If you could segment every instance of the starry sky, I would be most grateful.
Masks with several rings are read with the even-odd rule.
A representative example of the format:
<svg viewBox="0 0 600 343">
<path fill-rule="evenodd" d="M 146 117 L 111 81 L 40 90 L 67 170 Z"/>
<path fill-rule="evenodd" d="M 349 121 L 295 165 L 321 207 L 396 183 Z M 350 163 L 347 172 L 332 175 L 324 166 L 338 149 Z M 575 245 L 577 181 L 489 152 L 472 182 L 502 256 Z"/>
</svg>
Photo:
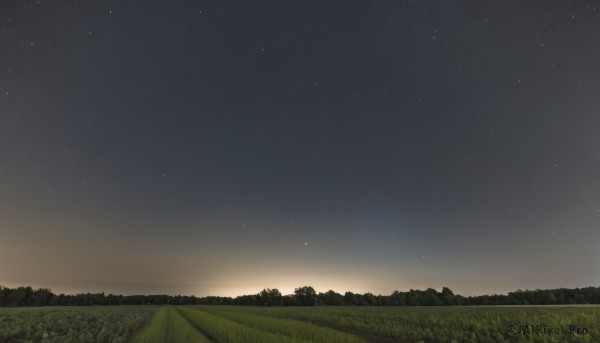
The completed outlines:
<svg viewBox="0 0 600 343">
<path fill-rule="evenodd" d="M 399 290 L 449 287 L 462 295 L 504 293 L 518 289 L 599 286 L 600 278 L 600 109 L 600 7 L 588 1 L 97 1 L 1 0 L 0 5 L 0 285 L 48 287 L 57 292 L 153 293 L 236 296 L 276 287 L 286 294 L 307 284 L 319 291 L 390 293 Z"/>
</svg>

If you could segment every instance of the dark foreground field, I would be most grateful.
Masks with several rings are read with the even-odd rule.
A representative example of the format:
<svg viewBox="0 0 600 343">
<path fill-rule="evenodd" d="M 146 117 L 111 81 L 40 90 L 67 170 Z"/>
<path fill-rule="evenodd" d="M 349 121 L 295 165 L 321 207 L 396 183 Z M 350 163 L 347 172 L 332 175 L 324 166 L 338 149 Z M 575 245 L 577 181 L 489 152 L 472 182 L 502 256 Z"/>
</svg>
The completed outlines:
<svg viewBox="0 0 600 343">
<path fill-rule="evenodd" d="M 278 307 L 196 306 L 104 306 L 94 307 L 6 308 L 0 310 L 0 342 L 244 342 L 470 342 L 600 342 L 600 307 Z"/>
</svg>

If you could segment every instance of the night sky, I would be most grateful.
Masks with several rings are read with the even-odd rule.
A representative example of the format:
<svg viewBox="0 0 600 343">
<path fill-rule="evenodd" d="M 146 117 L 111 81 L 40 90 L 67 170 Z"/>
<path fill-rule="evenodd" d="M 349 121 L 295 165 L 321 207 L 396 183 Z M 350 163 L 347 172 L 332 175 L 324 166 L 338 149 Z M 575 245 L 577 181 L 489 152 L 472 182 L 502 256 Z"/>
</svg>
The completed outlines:
<svg viewBox="0 0 600 343">
<path fill-rule="evenodd" d="M 57 292 L 153 293 L 236 296 L 275 287 L 287 293 L 307 284 L 320 291 L 389 293 L 446 286 L 463 295 L 510 292 L 519 289 L 596 286 L 600 285 L 600 13 L 600 5 L 584 1 L 213 1 L 35 1 L 0 0 L 0 285 L 48 287 Z"/>
</svg>

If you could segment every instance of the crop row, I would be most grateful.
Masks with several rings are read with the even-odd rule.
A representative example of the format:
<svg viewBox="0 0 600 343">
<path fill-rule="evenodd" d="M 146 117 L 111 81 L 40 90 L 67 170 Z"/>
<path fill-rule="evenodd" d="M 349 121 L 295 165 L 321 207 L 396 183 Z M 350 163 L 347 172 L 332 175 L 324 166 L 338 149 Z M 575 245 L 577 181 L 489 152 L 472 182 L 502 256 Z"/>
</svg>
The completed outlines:
<svg viewBox="0 0 600 343">
<path fill-rule="evenodd" d="M 106 342 L 117 343 L 126 342 L 133 331 L 139 327 L 150 318 L 157 308 L 152 306 L 120 306 L 116 307 L 67 307 L 0 309 L 0 342 L 6 343 L 39 342 L 47 343 L 56 342 L 67 343 Z"/>
<path fill-rule="evenodd" d="M 159 310 L 148 324 L 140 333 L 133 338 L 132 343 L 153 343 L 190 342 L 195 342 L 199 343 L 210 342 L 210 340 L 205 336 L 193 325 L 180 315 L 178 311 L 171 307 L 167 307 Z"/>
<path fill-rule="evenodd" d="M 569 308 L 547 307 L 542 308 L 454 307 L 400 307 L 389 308 L 373 307 L 252 307 L 230 306 L 181 306 L 169 307 L 147 306 L 101 306 L 97 307 L 64 307 L 0 309 L 0 343 L 57 342 L 126 342 L 139 343 L 162 342 L 266 342 L 355 342 L 392 340 L 403 342 L 467 342 L 522 343 L 532 341 L 545 343 L 562 342 L 600 342 L 600 307 L 577 307 Z M 508 331 L 512 323 L 523 325 L 539 325 L 549 328 L 562 328 L 568 331 L 570 324 L 586 330 L 580 334 L 550 333 L 525 335 Z"/>
<path fill-rule="evenodd" d="M 216 341 L 221 342 L 336 342 L 342 343 L 365 342 L 360 337 L 329 328 L 297 320 L 268 317 L 236 311 L 236 308 L 228 309 L 194 309 L 181 307 L 177 308 L 184 316 Z"/>
<path fill-rule="evenodd" d="M 537 342 L 600 342 L 599 324 L 600 320 L 600 307 L 586 308 L 581 307 L 565 308 L 554 307 L 536 308 L 452 307 L 443 308 L 431 307 L 368 308 L 364 307 L 285 307 L 273 308 L 240 307 L 229 309 L 237 313 L 243 313 L 259 316 L 277 318 L 287 318 L 315 323 L 353 333 L 358 333 L 367 337 L 376 337 L 393 339 L 405 342 L 468 342 L 479 343 L 527 342 L 533 339 Z M 513 335 L 509 330 L 509 326 L 515 322 L 524 325 L 539 325 L 550 328 L 560 328 L 565 331 L 558 334 L 551 333 L 541 334 L 531 333 L 530 335 L 522 334 Z M 588 329 L 586 334 L 579 334 L 566 335 L 571 324 Z"/>
<path fill-rule="evenodd" d="M 217 308 L 205 307 L 194 308 L 182 306 L 168 307 L 159 310 L 148 324 L 132 339 L 132 343 L 169 342 L 224 342 L 228 343 L 245 342 L 277 343 L 296 342 L 301 343 L 306 342 L 359 343 L 366 342 L 357 336 L 329 328 L 298 320 L 271 317 L 241 312 L 238 307 Z"/>
</svg>

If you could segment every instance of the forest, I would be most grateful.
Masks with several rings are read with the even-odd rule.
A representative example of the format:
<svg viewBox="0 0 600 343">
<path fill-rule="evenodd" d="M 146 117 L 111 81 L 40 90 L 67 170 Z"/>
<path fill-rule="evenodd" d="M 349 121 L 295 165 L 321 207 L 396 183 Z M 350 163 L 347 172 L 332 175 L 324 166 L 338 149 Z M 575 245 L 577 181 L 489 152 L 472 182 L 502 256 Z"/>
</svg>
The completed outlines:
<svg viewBox="0 0 600 343">
<path fill-rule="evenodd" d="M 119 295 L 100 293 L 81 293 L 73 295 L 55 294 L 50 289 L 26 287 L 11 288 L 0 286 L 0 307 L 74 306 L 121 305 L 232 305 L 263 306 L 415 306 L 521 305 L 594 304 L 600 304 L 600 287 L 589 287 L 569 289 L 565 288 L 555 289 L 518 290 L 504 295 L 492 294 L 494 295 L 464 296 L 456 294 L 446 286 L 439 292 L 432 288 L 424 290 L 395 291 L 389 295 L 374 295 L 370 293 L 359 294 L 351 292 L 339 293 L 332 290 L 317 293 L 313 287 L 307 286 L 296 288 L 293 294 L 283 296 L 278 289 L 264 289 L 256 294 L 233 297 L 207 296 L 203 297 L 175 295 Z"/>
</svg>

